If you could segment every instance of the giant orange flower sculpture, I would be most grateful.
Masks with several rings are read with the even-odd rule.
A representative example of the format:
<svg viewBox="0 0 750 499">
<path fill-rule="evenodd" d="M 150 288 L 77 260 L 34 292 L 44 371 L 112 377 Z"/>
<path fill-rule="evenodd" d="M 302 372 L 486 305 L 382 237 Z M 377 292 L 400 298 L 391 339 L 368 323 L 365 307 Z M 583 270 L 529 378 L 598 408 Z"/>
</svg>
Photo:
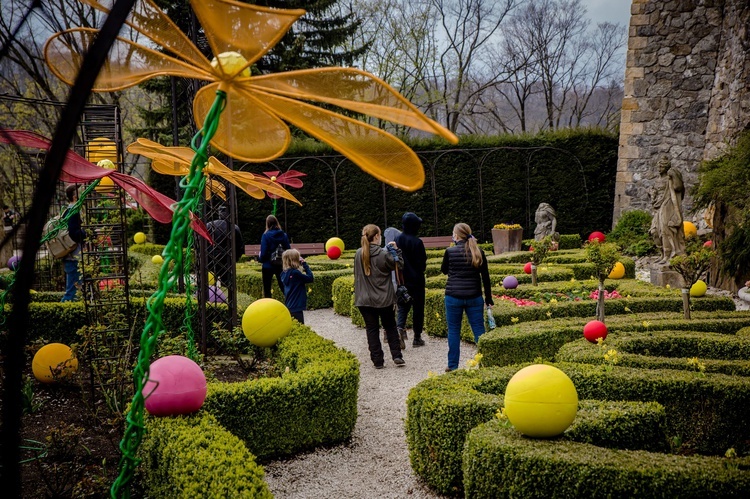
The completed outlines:
<svg viewBox="0 0 750 499">
<path fill-rule="evenodd" d="M 277 183 L 267 178 L 256 176 L 248 172 L 235 171 L 230 169 L 213 156 L 210 156 L 202 171 L 206 177 L 206 199 L 213 193 L 225 200 L 224 185 L 209 177 L 216 176 L 220 177 L 230 182 L 254 198 L 261 199 L 265 196 L 264 192 L 268 192 L 269 197 L 287 199 L 296 203 L 301 204 L 293 195 Z M 185 176 L 189 174 L 190 165 L 195 153 L 192 149 L 185 147 L 167 147 L 146 139 L 141 138 L 127 147 L 128 152 L 141 155 L 152 160 L 151 167 L 158 173 L 175 176 Z"/>
<path fill-rule="evenodd" d="M 304 11 L 265 8 L 229 0 L 190 0 L 191 4 L 202 26 L 215 58 L 210 62 L 200 51 L 151 0 L 137 0 L 127 22 L 132 39 L 118 38 L 94 87 L 94 91 L 111 91 L 123 89 L 160 75 L 170 75 L 204 80 L 210 83 L 198 92 L 193 104 L 195 118 L 200 128 L 218 90 L 226 91 L 227 106 L 211 144 L 224 153 L 244 161 L 266 162 L 283 154 L 292 139 L 287 122 L 329 144 L 371 175 L 392 186 L 411 192 L 424 184 L 424 170 L 415 153 L 394 136 L 374 126 L 315 105 L 323 103 L 439 135 L 453 143 L 459 141 L 455 135 L 426 116 L 383 81 L 363 71 L 341 67 L 304 70 L 252 77 L 248 68 L 272 48 Z M 45 45 L 45 57 L 53 72 L 65 82 L 72 85 L 82 60 L 82 55 L 98 33 L 95 28 L 75 28 L 54 35 Z M 107 13 L 114 0 L 78 0 L 83 3 Z M 145 36 L 150 42 L 148 46 L 138 43 Z M 164 48 L 163 53 L 151 47 Z"/>
</svg>

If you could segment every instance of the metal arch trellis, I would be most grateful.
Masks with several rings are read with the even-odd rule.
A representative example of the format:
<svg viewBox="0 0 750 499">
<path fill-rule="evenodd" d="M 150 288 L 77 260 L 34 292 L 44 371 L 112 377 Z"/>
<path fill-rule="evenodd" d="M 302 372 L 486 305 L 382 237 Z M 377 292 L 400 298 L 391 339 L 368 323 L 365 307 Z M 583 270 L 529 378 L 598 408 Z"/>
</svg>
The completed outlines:
<svg viewBox="0 0 750 499">
<path fill-rule="evenodd" d="M 525 198 L 526 226 L 529 227 L 532 221 L 533 210 L 531 204 L 532 194 L 531 175 L 533 158 L 536 154 L 543 151 L 556 151 L 569 156 L 577 163 L 580 172 L 585 205 L 589 204 L 589 193 L 583 165 L 578 157 L 572 152 L 565 149 L 549 146 L 500 146 L 494 147 L 470 149 L 464 148 L 454 148 L 437 151 L 422 151 L 417 153 L 430 174 L 429 187 L 432 200 L 435 235 L 439 235 L 440 219 L 438 208 L 438 195 L 436 181 L 436 167 L 443 158 L 452 154 L 467 155 L 473 162 L 476 168 L 478 200 L 480 211 L 480 226 L 476 232 L 486 236 L 487 225 L 484 219 L 484 209 L 486 202 L 484 193 L 485 183 L 483 172 L 490 158 L 500 151 L 517 151 L 526 153 Z M 351 162 L 343 155 L 321 155 L 313 156 L 279 158 L 266 164 L 278 170 L 287 171 L 306 161 L 315 161 L 327 167 L 331 174 L 333 193 L 333 203 L 336 235 L 340 235 L 338 185 L 338 173 L 341 166 Z M 384 188 L 383 201 L 383 219 L 387 226 L 387 193 Z M 283 205 L 284 226 L 287 224 L 287 205 L 286 200 Z M 246 169 L 246 164 L 240 169 Z"/>
</svg>

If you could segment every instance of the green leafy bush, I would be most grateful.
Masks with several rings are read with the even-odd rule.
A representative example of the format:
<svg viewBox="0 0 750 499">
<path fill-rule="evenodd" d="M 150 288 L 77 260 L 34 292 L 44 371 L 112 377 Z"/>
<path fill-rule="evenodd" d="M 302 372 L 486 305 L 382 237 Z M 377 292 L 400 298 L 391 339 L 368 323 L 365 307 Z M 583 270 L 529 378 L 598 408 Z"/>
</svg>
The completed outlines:
<svg viewBox="0 0 750 499">
<path fill-rule="evenodd" d="M 632 210 L 623 213 L 614 228 L 608 235 L 608 241 L 612 242 L 618 245 L 624 254 L 640 257 L 654 252 L 656 248 L 652 239 L 649 233 L 651 222 L 653 217 L 650 213 L 644 210 Z"/>
</svg>

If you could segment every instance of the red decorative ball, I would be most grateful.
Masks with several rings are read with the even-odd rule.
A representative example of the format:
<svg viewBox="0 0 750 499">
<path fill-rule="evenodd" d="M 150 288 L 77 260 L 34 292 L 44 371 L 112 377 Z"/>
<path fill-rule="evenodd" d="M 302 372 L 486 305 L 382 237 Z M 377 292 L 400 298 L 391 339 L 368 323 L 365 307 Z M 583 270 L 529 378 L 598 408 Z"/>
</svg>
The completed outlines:
<svg viewBox="0 0 750 499">
<path fill-rule="evenodd" d="M 530 253 L 531 252 L 535 251 L 534 250 L 534 249 L 531 245 L 529 248 Z"/>
<path fill-rule="evenodd" d="M 600 243 L 604 243 L 606 239 L 606 236 L 602 232 L 596 231 L 590 234 L 588 238 L 589 243 L 590 242 L 594 242 L 592 241 L 596 240 Z"/>
<path fill-rule="evenodd" d="M 328 250 L 327 251 L 327 255 L 330 259 L 334 260 L 338 259 L 341 255 L 342 253 L 341 249 L 337 246 L 330 246 Z"/>
<path fill-rule="evenodd" d="M 595 344 L 600 337 L 602 340 L 606 339 L 608 332 L 606 325 L 602 322 L 597 320 L 592 320 L 585 325 L 583 329 L 583 334 L 586 339 Z"/>
<path fill-rule="evenodd" d="M 523 269 L 525 274 L 531 274 L 532 272 L 532 262 L 527 262 L 529 263 L 526 263 Z"/>
<path fill-rule="evenodd" d="M 713 241 L 711 240 L 706 240 L 708 241 L 704 242 L 703 246 L 709 248 L 713 247 Z"/>
</svg>

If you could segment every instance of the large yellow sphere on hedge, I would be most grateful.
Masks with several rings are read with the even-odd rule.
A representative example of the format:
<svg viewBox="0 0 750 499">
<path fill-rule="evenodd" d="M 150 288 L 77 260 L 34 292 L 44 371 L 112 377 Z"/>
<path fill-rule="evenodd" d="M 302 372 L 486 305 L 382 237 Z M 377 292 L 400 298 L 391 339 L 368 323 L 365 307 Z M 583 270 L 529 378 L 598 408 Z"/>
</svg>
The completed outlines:
<svg viewBox="0 0 750 499">
<path fill-rule="evenodd" d="M 697 237 L 697 227 L 692 222 L 688 221 L 684 221 L 683 224 L 683 229 L 685 238 Z"/>
<path fill-rule="evenodd" d="M 292 326 L 292 319 L 289 311 L 284 304 L 277 300 L 270 298 L 264 298 L 253 302 L 245 311 L 242 318 L 242 328 L 245 335 L 252 344 L 261 347 L 268 347 L 273 346 L 276 342 L 289 334 Z"/>
<path fill-rule="evenodd" d="M 701 297 L 705 295 L 707 291 L 707 284 L 702 280 L 697 280 L 691 287 L 689 292 L 691 297 Z"/>
<path fill-rule="evenodd" d="M 157 254 L 158 255 L 153 255 L 151 260 L 153 264 L 161 265 L 164 261 L 162 256 Z"/>
<path fill-rule="evenodd" d="M 146 242 L 146 235 L 142 232 L 137 232 L 134 236 L 134 242 L 137 244 L 142 244 Z"/>
<path fill-rule="evenodd" d="M 622 279 L 625 275 L 625 268 L 624 266 L 620 261 L 616 262 L 612 270 L 608 276 L 608 278 L 613 279 Z"/>
<path fill-rule="evenodd" d="M 345 245 L 342 239 L 341 239 L 337 237 L 332 237 L 326 242 L 325 247 L 326 253 L 332 247 L 338 247 L 341 251 L 342 253 L 345 249 Z"/>
<path fill-rule="evenodd" d="M 523 368 L 513 376 L 506 387 L 505 398 L 505 414 L 517 430 L 526 436 L 538 438 L 548 438 L 560 435 L 568 428 L 575 418 L 578 406 L 578 396 L 575 387 L 570 379 L 562 370 L 549 365 L 537 364 Z"/>
<path fill-rule="evenodd" d="M 34 356 L 32 363 L 32 371 L 36 379 L 43 383 L 52 383 L 59 379 L 69 376 L 77 370 L 78 366 L 78 362 L 69 346 L 59 343 L 51 343 L 39 349 Z"/>
</svg>

